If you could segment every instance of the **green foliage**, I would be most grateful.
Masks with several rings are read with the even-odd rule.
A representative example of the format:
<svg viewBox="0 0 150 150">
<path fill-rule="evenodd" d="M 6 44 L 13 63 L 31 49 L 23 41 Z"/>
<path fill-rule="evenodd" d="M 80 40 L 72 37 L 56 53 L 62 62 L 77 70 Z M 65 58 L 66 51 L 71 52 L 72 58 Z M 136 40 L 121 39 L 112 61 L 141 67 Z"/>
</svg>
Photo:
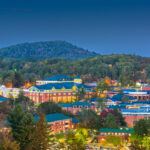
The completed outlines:
<svg viewBox="0 0 150 150">
<path fill-rule="evenodd" d="M 35 114 L 36 109 L 33 101 L 31 100 L 27 97 L 22 94 L 24 93 L 20 93 L 18 97 L 19 98 L 12 99 L 14 98 L 10 99 L 9 103 L 13 106 L 12 107 L 13 109 L 16 105 L 20 104 L 18 105 L 22 105 L 21 106 L 25 112 L 29 112 L 30 113 Z"/>
<path fill-rule="evenodd" d="M 150 136 L 145 136 L 142 141 L 142 145 L 145 149 L 146 147 L 146 150 L 150 150 Z"/>
<path fill-rule="evenodd" d="M 41 103 L 39 106 L 37 111 L 40 112 L 42 112 L 47 115 L 48 114 L 57 113 L 61 113 L 62 112 L 61 107 L 59 107 L 56 103 L 50 102 L 43 102 L 45 103 Z"/>
<path fill-rule="evenodd" d="M 67 147 L 72 150 L 78 150 L 78 149 L 82 150 L 86 149 L 84 147 L 86 143 L 86 139 L 88 135 L 88 133 L 86 129 L 78 129 L 74 131 L 71 131 L 71 130 L 67 132 L 67 134 L 65 138 L 65 142 L 66 146 Z"/>
<path fill-rule="evenodd" d="M 92 58 L 88 58 L 74 61 L 69 61 L 64 59 L 54 58 L 45 60 L 33 59 L 20 59 L 1 58 L 0 61 L 0 82 L 1 84 L 5 84 L 12 81 L 12 77 L 14 73 L 14 69 L 16 68 L 23 77 L 24 80 L 27 81 L 33 82 L 38 79 L 44 79 L 44 78 L 52 75 L 61 74 L 70 75 L 77 74 L 81 75 L 84 81 L 87 82 L 97 81 L 99 79 L 104 78 L 107 76 L 112 79 L 120 80 L 121 85 L 123 86 L 130 85 L 138 79 L 141 79 L 150 78 L 149 67 L 150 62 L 150 58 L 146 58 L 138 56 L 130 55 L 108 55 L 106 56 L 100 56 Z M 146 74 L 141 73 L 141 72 L 144 68 Z M 112 64 L 112 67 L 109 66 L 109 64 Z"/>
<path fill-rule="evenodd" d="M 98 83 L 96 87 L 97 91 L 99 91 L 101 93 L 106 90 L 107 92 L 110 88 L 110 87 L 102 78 Z"/>
<path fill-rule="evenodd" d="M 81 120 L 80 121 L 80 126 L 84 128 L 95 129 L 99 129 L 101 126 L 101 121 L 100 116 L 99 116 L 94 112 L 91 110 L 86 110 L 86 109 L 82 111 L 77 113 L 77 119 Z"/>
<path fill-rule="evenodd" d="M 35 131 L 32 136 L 31 139 L 32 137 L 32 142 L 30 146 L 31 148 L 32 146 L 32 150 L 46 150 L 50 149 L 50 143 L 51 135 L 50 137 L 51 130 L 50 125 L 47 124 L 45 116 L 41 113 L 39 114 L 39 118 L 36 124 L 35 125 Z"/>
<path fill-rule="evenodd" d="M 117 121 L 117 125 L 120 126 L 126 126 L 126 123 L 124 118 L 121 113 L 121 112 L 118 111 L 118 109 L 114 109 L 113 112 L 114 115 Z"/>
<path fill-rule="evenodd" d="M 83 87 L 79 89 L 78 90 L 76 94 L 76 101 L 79 101 L 85 98 L 85 93 L 86 95 L 85 89 Z"/>
<path fill-rule="evenodd" d="M 141 119 L 137 122 L 136 123 L 134 127 L 134 131 L 136 135 L 137 134 L 139 136 L 143 136 L 148 134 L 148 130 L 150 127 L 149 128 L 147 122 L 143 119 Z"/>
<path fill-rule="evenodd" d="M 121 137 L 117 136 L 114 136 L 110 135 L 106 137 L 106 141 L 109 143 L 113 144 L 115 146 L 121 145 Z"/>
<path fill-rule="evenodd" d="M 20 150 L 19 145 L 20 144 L 18 144 L 14 141 L 10 139 L 6 136 L 1 139 L 0 140 L 0 150 Z"/>
<path fill-rule="evenodd" d="M 16 45 L 1 49 L 0 51 L 0 55 L 4 57 L 19 58 L 38 58 L 42 59 L 51 58 L 57 58 L 55 57 L 61 58 L 65 58 L 71 60 L 73 60 L 81 58 L 85 58 L 93 56 L 95 56 L 99 55 L 93 52 L 90 52 L 81 48 L 79 48 L 71 44 L 64 41 L 50 41 L 48 42 L 42 42 L 28 43 L 20 44 Z M 14 66 L 17 68 L 17 65 Z"/>
<path fill-rule="evenodd" d="M 20 145 L 21 150 L 25 149 L 30 143 L 32 141 L 31 138 L 30 138 L 34 131 L 34 127 L 33 129 L 34 124 L 34 120 L 32 115 L 28 113 L 24 113 L 23 109 L 22 109 L 21 105 L 17 105 L 9 114 L 7 118 L 7 119 L 9 123 L 8 123 L 11 128 L 11 129 L 13 136 L 13 137 Z"/>
<path fill-rule="evenodd" d="M 95 103 L 98 110 L 102 111 L 106 108 L 106 104 L 107 100 L 106 98 L 97 97 L 96 99 L 96 103 Z"/>
<path fill-rule="evenodd" d="M 115 128 L 116 130 L 117 126 L 118 128 L 116 119 L 113 114 L 109 113 L 105 119 L 104 126 L 106 128 L 113 128 L 111 129 Z"/>
<path fill-rule="evenodd" d="M 20 72 L 14 72 L 12 78 L 12 83 L 13 87 L 18 88 L 24 85 L 24 80 Z"/>
</svg>

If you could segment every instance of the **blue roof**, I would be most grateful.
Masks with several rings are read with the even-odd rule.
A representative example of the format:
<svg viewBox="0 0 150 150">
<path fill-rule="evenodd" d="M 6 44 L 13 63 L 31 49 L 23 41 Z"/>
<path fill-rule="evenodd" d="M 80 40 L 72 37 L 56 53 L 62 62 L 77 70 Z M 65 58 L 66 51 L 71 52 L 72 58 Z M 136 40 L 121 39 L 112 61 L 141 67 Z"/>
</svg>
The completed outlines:
<svg viewBox="0 0 150 150">
<path fill-rule="evenodd" d="M 136 113 L 148 113 L 146 112 L 150 113 L 150 110 L 144 109 L 124 109 L 120 112 L 125 113 L 123 112 Z"/>
<path fill-rule="evenodd" d="M 75 106 L 79 107 L 80 106 L 85 107 L 86 106 L 90 107 L 90 103 L 86 102 L 74 102 L 72 103 L 58 103 L 59 106 L 67 107 L 71 107 Z"/>
<path fill-rule="evenodd" d="M 72 119 L 72 123 L 79 123 L 80 121 L 73 118 Z"/>
<path fill-rule="evenodd" d="M 4 97 L 0 97 L 0 102 L 2 102 L 8 100 L 8 98 Z"/>
<path fill-rule="evenodd" d="M 92 87 L 83 84 L 79 84 L 72 82 L 63 82 L 61 83 L 50 83 L 42 85 L 35 85 L 30 88 L 34 87 L 40 90 L 50 90 L 54 88 L 57 89 L 62 89 L 63 88 L 68 89 L 72 89 L 74 85 L 75 86 L 78 88 L 79 88 L 83 87 L 87 89 Z"/>
<path fill-rule="evenodd" d="M 79 75 L 78 75 L 73 78 L 75 79 L 81 79 Z"/>
<path fill-rule="evenodd" d="M 123 89 L 122 92 L 124 93 L 135 92 L 137 90 L 133 89 Z"/>
<path fill-rule="evenodd" d="M 56 113 L 54 114 L 50 114 L 46 115 L 46 119 L 47 123 L 56 121 L 61 120 L 71 119 L 73 123 L 78 123 L 79 121 L 70 117 L 64 115 L 60 113 Z M 34 116 L 34 118 L 37 122 L 38 119 L 38 116 Z"/>
<path fill-rule="evenodd" d="M 44 81 L 71 81 L 73 79 L 71 77 L 64 75 L 54 75 L 56 76 L 52 76 L 44 79 Z"/>
<path fill-rule="evenodd" d="M 109 99 L 113 100 L 111 101 L 122 101 L 122 98 L 125 97 L 129 98 L 131 100 L 135 100 L 135 98 L 131 96 L 127 95 L 115 95 Z"/>
</svg>

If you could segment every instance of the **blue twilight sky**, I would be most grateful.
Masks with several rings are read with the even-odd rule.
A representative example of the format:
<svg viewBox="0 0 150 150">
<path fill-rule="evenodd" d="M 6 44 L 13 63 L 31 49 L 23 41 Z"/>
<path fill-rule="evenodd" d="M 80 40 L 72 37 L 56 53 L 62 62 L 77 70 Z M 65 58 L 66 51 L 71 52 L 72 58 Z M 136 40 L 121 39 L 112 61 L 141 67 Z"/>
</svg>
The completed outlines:
<svg viewBox="0 0 150 150">
<path fill-rule="evenodd" d="M 64 40 L 83 48 L 103 54 L 122 53 L 127 53 L 136 54 L 144 56 L 150 56 L 150 0 L 0 0 L 0 48 L 15 44 L 26 42 L 44 41 L 59 40 Z"/>
</svg>

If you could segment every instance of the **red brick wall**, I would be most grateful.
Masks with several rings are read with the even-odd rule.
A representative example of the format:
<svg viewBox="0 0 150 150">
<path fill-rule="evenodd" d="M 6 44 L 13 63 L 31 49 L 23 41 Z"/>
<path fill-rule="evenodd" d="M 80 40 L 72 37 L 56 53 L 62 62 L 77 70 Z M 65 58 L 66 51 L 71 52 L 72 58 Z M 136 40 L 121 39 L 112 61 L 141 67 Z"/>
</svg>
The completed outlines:
<svg viewBox="0 0 150 150">
<path fill-rule="evenodd" d="M 123 118 L 124 116 L 126 123 L 127 121 L 127 125 L 130 127 L 133 127 L 134 125 L 134 123 L 132 122 L 136 121 L 141 120 L 139 119 L 150 117 L 150 116 L 138 115 L 123 115 Z"/>
</svg>

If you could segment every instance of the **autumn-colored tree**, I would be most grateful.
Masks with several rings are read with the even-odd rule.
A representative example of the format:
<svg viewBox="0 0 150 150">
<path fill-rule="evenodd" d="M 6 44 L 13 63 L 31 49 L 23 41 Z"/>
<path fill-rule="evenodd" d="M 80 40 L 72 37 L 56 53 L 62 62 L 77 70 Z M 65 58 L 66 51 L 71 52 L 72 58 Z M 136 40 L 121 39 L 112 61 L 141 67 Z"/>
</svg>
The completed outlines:
<svg viewBox="0 0 150 150">
<path fill-rule="evenodd" d="M 15 141 L 13 140 L 12 135 L 8 133 L 0 132 L 0 150 L 20 150 L 19 144 Z"/>
<path fill-rule="evenodd" d="M 39 115 L 37 123 L 35 125 L 35 131 L 33 135 L 32 136 L 32 142 L 31 144 L 32 150 L 49 150 L 50 148 L 50 140 L 51 136 L 50 135 L 51 131 L 50 127 L 51 129 L 50 125 L 47 124 L 46 119 L 44 115 L 45 114 L 39 113 Z"/>
</svg>

